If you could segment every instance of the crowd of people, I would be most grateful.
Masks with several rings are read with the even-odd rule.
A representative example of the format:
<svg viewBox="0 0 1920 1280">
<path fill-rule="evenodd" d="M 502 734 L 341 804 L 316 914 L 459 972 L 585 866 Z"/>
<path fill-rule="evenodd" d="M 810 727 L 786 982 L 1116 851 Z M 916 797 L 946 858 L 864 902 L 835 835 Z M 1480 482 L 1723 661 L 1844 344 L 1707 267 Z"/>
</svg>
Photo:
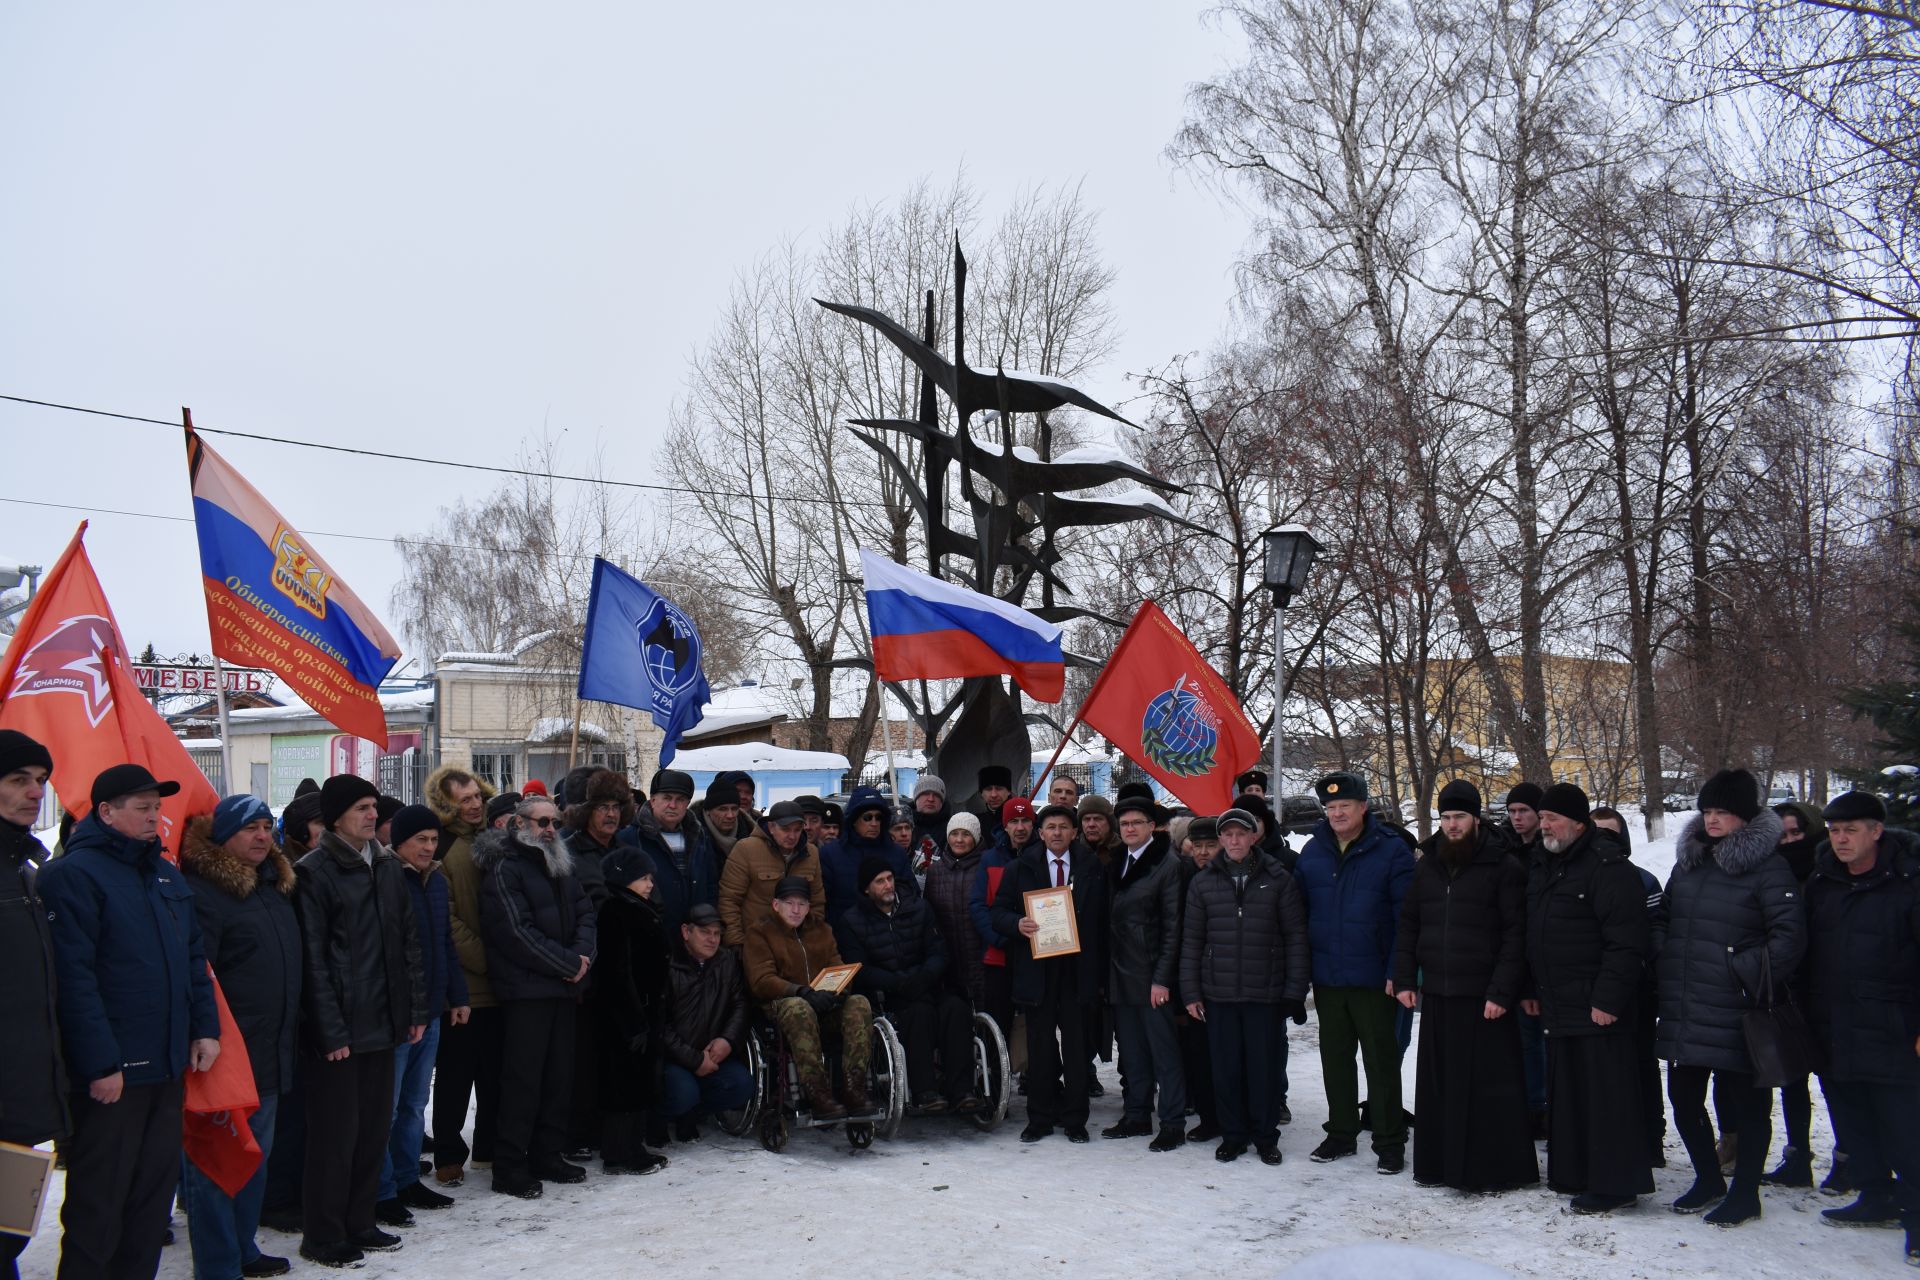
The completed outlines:
<svg viewBox="0 0 1920 1280">
<path fill-rule="evenodd" d="M 1013 1047 L 1026 1118 L 1019 1140 L 1086 1142 L 1098 1060 L 1117 1051 L 1122 1109 L 1100 1138 L 1281 1165 L 1280 1129 L 1290 1124 L 1288 1029 L 1315 1016 L 1326 1109 L 1314 1162 L 1353 1158 L 1367 1134 L 1376 1170 L 1424 1185 L 1487 1194 L 1538 1184 L 1543 1140 L 1548 1184 L 1579 1214 L 1609 1214 L 1653 1192 L 1670 1112 L 1695 1178 L 1671 1209 L 1729 1227 L 1760 1217 L 1763 1185 L 1812 1186 L 1808 1079 L 1780 1081 L 1786 1147 L 1770 1171 L 1773 1105 L 1753 1021 L 1790 1001 L 1808 1023 L 1836 1140 L 1823 1189 L 1857 1197 L 1822 1214 L 1836 1225 L 1905 1228 L 1907 1261 L 1920 1266 L 1920 848 L 1868 792 L 1770 810 L 1752 774 L 1727 770 L 1705 783 L 1665 884 L 1633 864 L 1624 820 L 1568 783 L 1514 786 L 1496 824 L 1471 782 L 1440 790 L 1438 831 L 1416 844 L 1345 770 L 1315 784 L 1324 812 L 1296 852 L 1252 770 L 1221 814 L 1172 813 L 1139 783 L 1109 801 L 1057 776 L 1037 807 L 1000 767 L 981 770 L 973 805 L 954 806 L 940 777 L 921 775 L 908 808 L 861 788 L 841 808 L 815 796 L 757 807 L 750 777 L 658 771 L 643 794 L 603 767 L 499 796 L 474 772 L 446 766 L 427 779 L 424 804 L 403 805 L 352 774 L 304 787 L 278 818 L 258 798 L 236 794 L 187 823 L 173 862 L 159 840 L 162 804 L 179 786 L 128 763 L 86 781 L 90 805 L 51 858 L 31 830 L 56 762 L 39 742 L 0 731 L 0 950 L 11 963 L 0 1052 L 0 1141 L 59 1144 L 65 1163 L 61 1280 L 155 1275 L 179 1195 L 198 1280 L 281 1275 L 292 1264 L 260 1249 L 260 1225 L 300 1231 L 300 1257 L 334 1267 L 403 1245 L 398 1229 L 454 1202 L 443 1191 L 485 1171 L 492 1192 L 532 1199 L 550 1182 L 653 1173 L 709 1118 L 739 1110 L 758 1086 L 743 1062 L 755 1019 L 779 1029 L 815 1124 L 872 1118 L 874 1020 L 883 1014 L 901 1039 L 915 1114 L 972 1114 L 993 1105 L 973 1072 L 972 1018 L 985 1012 Z M 260 1168 L 232 1194 L 181 1153 L 184 1081 L 223 1053 L 216 978 L 254 1075 Z M 1064 890 L 1076 946 L 1041 946 L 1028 895 Z M 1416 1013 L 1421 1024 L 1411 1111 L 1400 1086 Z M 849 986 L 816 985 L 824 970 L 858 964 Z M 0 1234 L 9 1267 L 26 1238 Z"/>
</svg>

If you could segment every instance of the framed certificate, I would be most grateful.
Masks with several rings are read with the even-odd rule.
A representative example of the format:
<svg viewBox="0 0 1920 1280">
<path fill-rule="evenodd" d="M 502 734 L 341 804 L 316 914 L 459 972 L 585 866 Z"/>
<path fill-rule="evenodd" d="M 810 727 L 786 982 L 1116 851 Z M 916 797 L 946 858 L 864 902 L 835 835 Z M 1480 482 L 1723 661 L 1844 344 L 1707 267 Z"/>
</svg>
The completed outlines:
<svg viewBox="0 0 1920 1280">
<path fill-rule="evenodd" d="M 1029 940 L 1032 957 L 1038 960 L 1078 954 L 1082 949 L 1070 886 L 1025 891 L 1023 900 L 1027 918 L 1034 920 L 1040 929 Z"/>
<path fill-rule="evenodd" d="M 854 977 L 862 966 L 859 962 L 828 967 L 816 975 L 811 984 L 811 988 L 833 995 L 843 994 L 849 987 Z"/>
<path fill-rule="evenodd" d="M 55 1152 L 0 1141 L 0 1232 L 21 1236 L 32 1236 L 36 1230 L 47 1193 Z"/>
</svg>

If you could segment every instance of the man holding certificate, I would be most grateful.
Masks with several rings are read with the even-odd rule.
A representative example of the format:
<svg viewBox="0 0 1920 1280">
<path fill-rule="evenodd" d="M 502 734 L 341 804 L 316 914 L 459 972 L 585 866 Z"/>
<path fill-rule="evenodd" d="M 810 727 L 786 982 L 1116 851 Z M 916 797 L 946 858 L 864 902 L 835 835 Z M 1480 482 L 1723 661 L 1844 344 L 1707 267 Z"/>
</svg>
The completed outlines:
<svg viewBox="0 0 1920 1280">
<path fill-rule="evenodd" d="M 1037 1142 L 1062 1126 L 1071 1142 L 1087 1142 L 1088 1103 L 1085 1035 L 1086 1009 L 1099 1001 L 1105 966 L 1106 878 L 1095 855 L 1077 839 L 1078 817 L 1071 807 L 1049 805 L 1039 813 L 1040 846 L 1022 851 L 1001 880 L 993 911 L 994 930 L 1010 940 L 1006 948 L 1014 1002 L 1026 1013 L 1028 1069 L 1028 1124 L 1021 1135 L 1022 1142 Z M 1062 1088 L 1062 1063 L 1070 1065 Z"/>
</svg>

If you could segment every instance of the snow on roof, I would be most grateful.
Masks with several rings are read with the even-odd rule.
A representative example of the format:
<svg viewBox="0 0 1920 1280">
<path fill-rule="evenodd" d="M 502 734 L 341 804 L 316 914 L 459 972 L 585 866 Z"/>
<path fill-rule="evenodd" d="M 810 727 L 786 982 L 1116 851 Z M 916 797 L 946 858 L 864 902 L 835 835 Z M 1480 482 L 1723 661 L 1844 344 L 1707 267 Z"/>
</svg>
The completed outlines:
<svg viewBox="0 0 1920 1280">
<path fill-rule="evenodd" d="M 490 665 L 514 665 L 534 647 L 562 633 L 557 629 L 550 629 L 525 637 L 506 652 L 452 651 L 441 654 L 435 665 L 462 663 Z"/>
<path fill-rule="evenodd" d="M 767 685 L 749 682 L 716 692 L 706 706 L 701 720 L 686 731 L 687 736 L 697 738 L 751 726 L 781 721 L 789 716 L 784 692 Z"/>
<path fill-rule="evenodd" d="M 731 745 L 682 749 L 676 752 L 671 763 L 673 768 L 690 772 L 715 772 L 737 770 L 750 772 L 773 771 L 844 771 L 849 767 L 847 758 L 839 753 L 806 751 L 779 747 L 768 743 L 745 743 Z"/>
<path fill-rule="evenodd" d="M 537 719 L 524 740 L 530 743 L 544 743 L 570 738 L 574 728 L 574 722 L 571 716 L 548 716 Z M 581 720 L 578 727 L 581 739 L 603 743 L 611 741 L 612 737 L 608 730 L 594 722 Z"/>
<path fill-rule="evenodd" d="M 1059 762 L 1065 764 L 1075 764 L 1107 762 L 1113 758 L 1105 749 L 1105 739 L 1097 738 L 1089 744 L 1071 740 L 1061 752 Z M 1032 762 L 1044 765 L 1053 758 L 1054 746 L 1033 751 Z"/>
<path fill-rule="evenodd" d="M 235 709 L 229 712 L 229 721 L 243 723 L 289 720 L 318 715 L 311 707 L 295 699 L 284 706 Z M 388 712 L 432 709 L 435 703 L 435 688 L 429 687 L 382 692 L 379 697 L 383 709 Z"/>
</svg>

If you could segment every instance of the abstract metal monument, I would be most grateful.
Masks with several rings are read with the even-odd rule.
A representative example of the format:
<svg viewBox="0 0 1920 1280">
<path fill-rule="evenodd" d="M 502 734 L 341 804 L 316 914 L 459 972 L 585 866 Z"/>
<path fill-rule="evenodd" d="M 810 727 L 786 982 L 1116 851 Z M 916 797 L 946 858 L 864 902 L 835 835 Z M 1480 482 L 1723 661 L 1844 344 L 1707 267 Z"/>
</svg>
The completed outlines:
<svg viewBox="0 0 1920 1280">
<path fill-rule="evenodd" d="M 1142 491 L 1105 497 L 1069 495 L 1120 481 L 1176 494 L 1185 490 L 1102 450 L 1075 449 L 1054 457 L 1048 413 L 1068 405 L 1124 423 L 1123 417 L 1062 381 L 996 370 L 992 375 L 969 368 L 965 356 L 966 261 L 956 240 L 954 255 L 953 357 L 949 362 L 936 348 L 934 293 L 927 291 L 922 337 L 872 308 L 815 299 L 821 306 L 874 328 L 920 370 L 918 411 L 914 419 L 852 419 L 854 435 L 874 450 L 905 487 L 926 531 L 927 571 L 1005 600 L 1055 623 L 1090 617 L 1120 629 L 1125 624 L 1084 608 L 1056 603 L 1056 594 L 1073 594 L 1054 570 L 1061 560 L 1055 544 L 1060 529 L 1112 525 L 1149 518 L 1164 519 L 1208 535 Z M 1028 722 L 1062 726 L 1047 715 L 1023 713 L 1020 693 L 1000 677 L 966 678 L 955 695 L 936 708 L 927 690 L 886 683 L 930 744 L 928 768 L 948 781 L 956 803 L 972 787 L 978 768 L 991 762 L 1008 766 L 1023 785 L 1031 763 Z M 957 466 L 960 497 L 973 520 L 970 534 L 948 524 L 950 471 Z M 1038 450 L 1015 445 L 1014 414 L 1036 415 Z M 977 442 L 969 429 L 974 416 L 997 414 L 998 444 Z M 922 474 L 918 475 L 885 434 L 907 437 L 921 447 Z M 957 421 L 952 434 L 940 428 L 936 388 L 952 403 Z M 1093 662 L 1068 653 L 1069 665 L 1092 666 Z M 1036 584 L 1040 603 L 1027 603 Z"/>
</svg>

